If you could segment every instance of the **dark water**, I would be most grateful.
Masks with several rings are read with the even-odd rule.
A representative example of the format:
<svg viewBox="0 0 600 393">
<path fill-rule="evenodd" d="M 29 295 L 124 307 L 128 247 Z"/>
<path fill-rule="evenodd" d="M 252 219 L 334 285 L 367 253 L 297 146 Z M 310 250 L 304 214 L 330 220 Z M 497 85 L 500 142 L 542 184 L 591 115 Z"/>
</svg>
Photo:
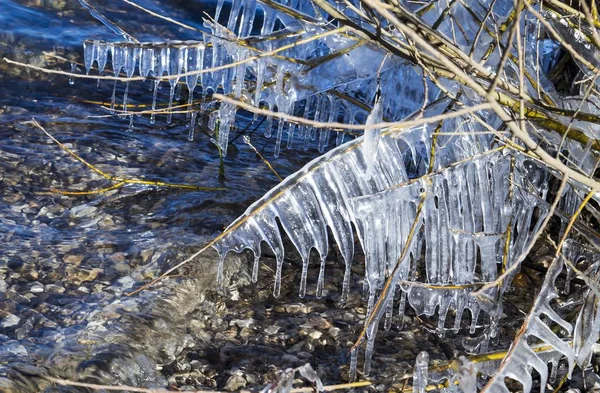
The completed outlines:
<svg viewBox="0 0 600 393">
<path fill-rule="evenodd" d="M 171 333 L 158 341 L 172 347 L 162 362 L 172 361 L 186 337 L 174 323 L 198 304 L 185 300 L 189 308 L 179 307 L 180 315 L 160 318 L 151 313 L 169 313 L 169 307 L 156 307 L 151 294 L 142 295 L 139 300 L 126 300 L 122 294 L 137 283 L 148 280 L 189 255 L 213 237 L 279 180 L 239 137 L 231 144 L 224 164 L 226 180 L 219 180 L 219 155 L 206 132 L 197 131 L 194 141 L 187 141 L 186 115 L 175 115 L 170 125 L 160 115 L 153 126 L 147 117 L 134 117 L 134 132 L 127 132 L 129 120 L 111 116 L 100 104 L 109 102 L 113 84 L 80 79 L 70 85 L 67 77 L 30 70 L 0 61 L 0 390 L 13 382 L 23 391 L 41 390 L 27 372 L 75 378 L 96 366 L 106 351 L 127 360 L 130 373 L 111 382 L 165 386 L 167 377 L 151 374 L 159 351 L 134 352 L 149 343 L 147 335 L 136 344 L 137 333 L 128 330 L 134 324 L 121 320 L 116 328 L 91 329 L 89 325 L 106 326 L 111 311 L 126 309 L 131 313 L 146 313 L 167 324 L 153 330 Z M 78 64 L 76 72 L 83 73 L 83 40 L 88 39 L 115 41 L 120 39 L 95 19 L 76 1 L 28 0 L 0 0 L 0 57 L 51 69 L 71 71 L 71 61 Z M 199 34 L 159 20 L 120 1 L 93 2 L 105 15 L 141 41 L 200 39 Z M 130 184 L 110 192 L 80 196 L 65 196 L 51 190 L 76 191 L 100 190 L 115 184 L 85 167 L 30 123 L 34 117 L 49 133 L 102 171 L 114 176 L 210 187 L 226 187 L 225 191 L 202 192 Z M 275 142 L 264 138 L 261 126 L 249 117 L 239 119 L 231 138 L 245 131 L 282 176 L 288 176 L 317 154 L 314 148 L 305 153 L 301 148 L 284 151 L 278 160 L 271 157 Z M 213 13 L 215 3 L 194 1 L 140 1 L 142 5 L 201 29 L 203 12 Z M 150 105 L 151 99 L 148 82 L 131 84 L 129 98 L 132 105 Z M 134 340 L 116 349 L 85 344 L 90 328 L 98 342 L 111 336 L 112 345 Z M 203 285 L 213 285 L 213 272 L 209 269 L 189 285 L 201 293 Z M 162 87 L 158 101 L 167 102 L 168 88 Z M 120 340 L 106 333 L 120 328 Z M 117 97 L 122 97 L 124 85 L 117 85 Z"/>
</svg>

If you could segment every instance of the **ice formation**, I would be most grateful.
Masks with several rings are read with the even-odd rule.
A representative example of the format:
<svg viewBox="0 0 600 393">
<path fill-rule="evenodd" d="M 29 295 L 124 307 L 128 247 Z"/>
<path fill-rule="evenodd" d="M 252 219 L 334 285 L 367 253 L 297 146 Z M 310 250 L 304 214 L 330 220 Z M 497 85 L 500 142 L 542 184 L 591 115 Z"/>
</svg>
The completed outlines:
<svg viewBox="0 0 600 393">
<path fill-rule="evenodd" d="M 417 357 L 415 363 L 413 375 L 413 386 L 412 393 L 425 393 L 428 382 L 428 374 L 429 360 L 429 356 L 427 352 L 421 352 Z"/>
<path fill-rule="evenodd" d="M 533 307 L 526 319 L 522 332 L 509 351 L 505 359 L 481 392 L 500 393 L 510 393 L 504 378 L 509 378 L 520 382 L 523 386 L 523 392 L 530 393 L 532 386 L 532 378 L 528 370 L 533 367 L 539 373 L 541 391 L 544 392 L 548 378 L 548 363 L 558 364 L 558 360 L 564 356 L 568 362 L 569 377 L 575 361 L 575 353 L 572 347 L 552 330 L 549 325 L 550 321 L 562 327 L 570 335 L 574 327 L 556 313 L 551 306 L 551 301 L 559 296 L 555 286 L 556 279 L 563 269 L 563 263 L 561 258 L 555 258 L 549 268 L 540 292 L 537 296 Z M 546 353 L 543 358 L 536 353 L 528 342 L 532 338 L 537 338 L 555 350 Z"/>
<path fill-rule="evenodd" d="M 467 308 L 471 316 L 471 333 L 475 330 L 481 306 L 470 294 L 476 283 L 494 281 L 500 264 L 508 268 L 528 245 L 532 235 L 543 220 L 547 207 L 543 201 L 547 190 L 543 179 L 547 174 L 546 170 L 520 154 L 493 150 L 482 153 L 437 172 L 426 175 L 431 152 L 428 146 L 433 126 L 420 126 L 410 130 L 382 133 L 371 179 L 363 178 L 366 167 L 365 149 L 357 148 L 365 142 L 362 138 L 346 144 L 315 160 L 272 190 L 254 204 L 226 230 L 226 235 L 214 245 L 221 255 L 221 264 L 228 252 L 250 249 L 255 257 L 253 276 L 255 280 L 263 242 L 273 251 L 277 260 L 274 294 L 279 294 L 284 252 L 278 221 L 304 261 L 300 284 L 300 295 L 304 297 L 310 252 L 314 248 L 322 258 L 316 292 L 320 297 L 325 276 L 324 263 L 329 247 L 327 232 L 329 228 L 347 266 L 342 295 L 347 294 L 353 251 L 353 224 L 356 228 L 365 255 L 365 281 L 369 295 L 368 310 L 372 310 L 376 297 L 390 273 L 394 272 L 392 290 L 384 300 L 389 320 L 394 289 L 403 291 L 399 312 L 408 304 L 420 314 L 433 315 L 438 308 L 440 331 L 444 328 L 447 312 L 451 307 L 456 313 L 454 329 L 459 330 L 463 312 Z M 365 368 L 368 368 L 378 323 L 382 315 L 377 315 L 373 324 L 367 327 L 367 348 Z M 497 301 L 496 307 L 485 309 L 492 325 L 491 336 L 495 335 L 494 326 L 501 313 L 501 302 Z M 418 223 L 417 233 L 408 245 L 409 232 L 416 219 Z M 507 233 L 511 233 L 508 254 L 502 258 Z M 424 265 L 427 277 L 418 277 L 416 273 L 418 264 Z M 417 279 L 429 285 L 409 285 Z M 450 154 L 447 150 L 440 148 L 436 154 Z M 461 158 L 455 150 L 453 159 L 460 162 Z M 409 248 L 401 261 L 404 246 Z M 419 209 L 419 202 L 423 197 L 423 206 Z M 512 186 L 518 190 L 511 194 Z"/>
</svg>

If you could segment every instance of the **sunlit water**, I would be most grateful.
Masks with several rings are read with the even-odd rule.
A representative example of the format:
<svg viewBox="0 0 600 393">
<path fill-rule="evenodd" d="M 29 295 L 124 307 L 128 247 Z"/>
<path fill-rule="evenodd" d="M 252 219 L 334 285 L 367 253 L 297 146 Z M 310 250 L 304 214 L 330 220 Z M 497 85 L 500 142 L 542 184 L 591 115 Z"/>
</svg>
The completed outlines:
<svg viewBox="0 0 600 393">
<path fill-rule="evenodd" d="M 134 117 L 134 132 L 128 132 L 129 120 L 110 115 L 99 103 L 109 103 L 113 83 L 79 79 L 70 84 L 67 76 L 50 75 L 2 63 L 0 69 L 0 367 L 41 364 L 61 348 L 71 348 L 68 343 L 88 326 L 94 315 L 106 311 L 107 306 L 121 298 L 124 291 L 160 273 L 192 253 L 216 235 L 249 205 L 277 183 L 278 179 L 239 136 L 231 145 L 224 163 L 226 180 L 219 180 L 218 152 L 205 131 L 197 130 L 195 140 L 189 142 L 186 115 L 175 115 L 170 125 L 160 115 L 151 126 L 148 116 Z M 70 71 L 72 62 L 79 63 L 75 72 L 84 73 L 82 43 L 85 39 L 120 40 L 75 1 L 5 1 L 0 1 L 0 56 L 41 67 Z M 118 1 L 102 1 L 95 5 L 122 28 L 142 41 L 185 40 L 198 38 L 198 34 L 153 17 Z M 86 160 L 108 174 L 119 177 L 212 187 L 226 187 L 225 191 L 204 192 L 136 185 L 126 185 L 113 191 L 83 196 L 64 196 L 52 190 L 90 191 L 115 185 L 83 165 L 30 123 L 32 117 L 44 126 L 48 132 Z M 300 147 L 283 152 L 278 159 L 272 159 L 274 142 L 263 137 L 264 129 L 250 117 L 239 121 L 230 138 L 236 138 L 243 130 L 282 176 L 288 176 L 317 154 L 315 146 L 305 153 Z M 182 1 L 145 1 L 140 4 L 201 29 L 203 12 L 211 14 L 214 3 Z M 147 107 L 151 102 L 150 82 L 130 84 L 129 103 Z M 159 103 L 167 103 L 168 88 L 165 84 L 159 94 Z M 117 86 L 117 103 L 122 100 L 124 83 Z"/>
</svg>

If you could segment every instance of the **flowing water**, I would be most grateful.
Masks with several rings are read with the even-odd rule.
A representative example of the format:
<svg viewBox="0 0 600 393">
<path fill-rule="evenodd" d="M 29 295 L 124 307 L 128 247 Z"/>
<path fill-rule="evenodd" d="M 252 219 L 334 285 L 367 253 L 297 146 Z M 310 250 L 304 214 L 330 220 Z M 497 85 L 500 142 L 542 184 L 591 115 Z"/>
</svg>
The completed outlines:
<svg viewBox="0 0 600 393">
<path fill-rule="evenodd" d="M 134 131 L 128 132 L 129 120 L 111 116 L 101 104 L 110 102 L 113 83 L 79 79 L 70 82 L 67 76 L 46 74 L 0 61 L 0 376 L 0 389 L 34 391 L 51 388 L 32 375 L 47 374 L 70 379 L 166 387 L 176 370 L 159 366 L 172 364 L 200 333 L 207 334 L 203 326 L 190 330 L 188 317 L 204 300 L 202 293 L 215 287 L 214 252 L 198 262 L 183 280 L 159 290 L 146 292 L 135 298 L 127 298 L 122 293 L 186 258 L 217 234 L 279 180 L 239 136 L 231 145 L 224 163 L 225 179 L 219 181 L 219 155 L 209 136 L 199 130 L 194 140 L 189 142 L 186 115 L 175 115 L 170 125 L 160 115 L 152 126 L 147 116 L 134 118 Z M 85 39 L 120 40 L 76 1 L 49 0 L 0 1 L 0 57 L 62 71 L 84 72 L 82 43 Z M 98 9 L 129 33 L 143 41 L 186 40 L 197 39 L 199 34 L 162 21 L 119 1 L 96 2 Z M 274 143 L 264 138 L 260 120 L 240 119 L 232 138 L 244 131 L 284 177 L 318 154 L 315 149 L 286 151 L 277 159 L 272 159 Z M 116 184 L 83 165 L 31 123 L 32 118 L 41 124 L 52 136 L 93 165 L 112 176 L 211 187 L 225 187 L 225 191 L 197 191 L 129 184 L 111 191 L 86 195 L 63 195 L 55 191 L 96 191 Z M 201 29 L 203 13 L 213 14 L 215 5 L 209 2 L 147 1 L 142 5 Z M 151 103 L 150 83 L 131 83 L 128 102 L 134 107 Z M 198 354 L 194 371 L 205 370 L 200 382 L 196 379 L 192 386 L 211 386 L 211 369 Z M 158 93 L 163 104 L 168 100 L 168 83 Z M 117 84 L 117 98 L 121 100 L 125 84 Z M 230 269 L 245 271 L 234 258 Z M 205 356 L 209 361 L 224 358 L 217 353 Z"/>
</svg>

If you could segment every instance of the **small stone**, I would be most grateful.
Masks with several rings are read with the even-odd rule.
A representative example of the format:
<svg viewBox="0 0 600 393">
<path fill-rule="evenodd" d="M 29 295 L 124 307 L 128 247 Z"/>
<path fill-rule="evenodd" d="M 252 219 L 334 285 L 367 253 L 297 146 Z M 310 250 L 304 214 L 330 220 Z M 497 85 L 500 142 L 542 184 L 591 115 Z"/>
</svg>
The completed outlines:
<svg viewBox="0 0 600 393">
<path fill-rule="evenodd" d="M 331 327 L 328 331 L 329 335 L 334 338 L 337 338 L 339 334 L 340 329 L 336 327 Z"/>
<path fill-rule="evenodd" d="M 110 255 L 109 259 L 114 262 L 123 262 L 126 260 L 126 256 L 124 253 L 120 252 L 119 252 L 111 255 Z"/>
<path fill-rule="evenodd" d="M 0 321 L 0 327 L 5 328 L 11 327 L 16 325 L 20 322 L 20 318 L 13 314 L 9 314 L 8 316 L 3 317 Z"/>
<path fill-rule="evenodd" d="M 225 385 L 224 390 L 233 392 L 234 391 L 238 391 L 245 387 L 247 385 L 247 381 L 240 375 L 235 374 L 230 377 L 227 381 Z"/>
<path fill-rule="evenodd" d="M 90 292 L 91 291 L 87 288 L 83 286 L 81 286 L 77 288 L 77 292 L 81 293 L 82 294 L 89 294 Z"/>
<path fill-rule="evenodd" d="M 255 333 L 253 329 L 247 327 L 243 327 L 239 333 L 239 337 L 242 338 L 246 339 L 247 338 L 254 335 Z"/>
<path fill-rule="evenodd" d="M 83 205 L 75 206 L 71 209 L 70 213 L 71 217 L 78 218 L 89 217 L 93 215 L 97 211 L 96 207 L 85 204 Z"/>
<path fill-rule="evenodd" d="M 66 255 L 63 257 L 63 261 L 68 264 L 76 265 L 80 265 L 84 257 L 83 255 L 71 254 L 67 255 Z"/>
<path fill-rule="evenodd" d="M 129 274 L 131 270 L 129 265 L 126 263 L 115 263 L 114 266 L 114 268 L 116 272 L 119 276 L 124 276 Z"/>
<path fill-rule="evenodd" d="M 30 287 L 30 291 L 33 293 L 42 293 L 44 290 L 44 286 L 41 284 L 36 282 Z"/>
<path fill-rule="evenodd" d="M 21 276 L 25 279 L 29 281 L 34 281 L 38 279 L 39 275 L 39 273 L 35 270 L 27 270 L 23 272 L 22 272 Z"/>
<path fill-rule="evenodd" d="M 321 337 L 323 333 L 317 330 L 314 331 L 309 334 L 309 335 L 312 339 L 317 340 Z"/>
<path fill-rule="evenodd" d="M 280 327 L 275 325 L 271 325 L 264 329 L 264 333 L 269 334 L 267 335 L 272 335 L 277 334 L 280 329 Z"/>
<path fill-rule="evenodd" d="M 239 319 L 233 320 L 228 324 L 231 326 L 235 325 L 236 326 L 239 328 L 241 328 L 250 327 L 254 325 L 254 320 L 250 318 L 248 319 Z"/>
<path fill-rule="evenodd" d="M 96 268 L 88 268 L 72 266 L 68 266 L 66 270 L 67 272 L 67 281 L 70 281 L 76 284 L 80 284 L 81 283 L 95 280 L 99 273 L 102 272 L 102 269 Z"/>
<path fill-rule="evenodd" d="M 45 291 L 51 294 L 59 294 L 64 292 L 65 290 L 65 288 L 61 286 L 54 284 L 49 284 L 44 287 L 44 289 Z"/>
<path fill-rule="evenodd" d="M 309 318 L 308 323 L 309 323 L 317 329 L 326 330 L 332 327 L 332 325 L 330 321 L 323 317 L 319 316 L 317 317 L 313 317 Z"/>
</svg>

